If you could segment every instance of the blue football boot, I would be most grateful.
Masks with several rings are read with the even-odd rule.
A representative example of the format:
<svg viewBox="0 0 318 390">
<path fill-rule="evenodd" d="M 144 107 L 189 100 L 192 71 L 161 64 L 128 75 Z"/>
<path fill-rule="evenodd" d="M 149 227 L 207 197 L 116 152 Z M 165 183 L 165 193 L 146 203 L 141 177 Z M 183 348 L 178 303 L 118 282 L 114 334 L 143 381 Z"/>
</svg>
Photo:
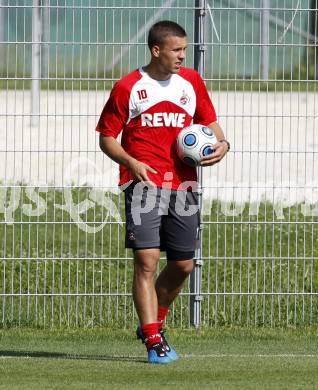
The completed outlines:
<svg viewBox="0 0 318 390">
<path fill-rule="evenodd" d="M 165 330 L 161 329 L 163 330 L 160 330 L 160 334 L 162 339 L 162 343 L 165 349 L 167 354 L 172 361 L 178 360 L 179 358 L 178 354 L 177 353 L 169 344 L 165 336 Z"/>
<path fill-rule="evenodd" d="M 160 334 L 162 339 L 162 344 L 165 350 L 167 355 L 171 360 L 172 361 L 174 361 L 179 359 L 179 357 L 175 350 L 170 346 L 164 334 L 165 332 L 164 330 L 160 330 Z M 139 325 L 136 331 L 137 339 L 141 339 L 144 344 L 145 342 L 145 340 L 140 327 Z"/>
<path fill-rule="evenodd" d="M 167 364 L 172 362 L 172 361 L 169 356 L 168 356 L 162 343 L 157 343 L 153 345 L 152 345 L 150 349 L 148 351 L 148 363 L 155 364 Z"/>
</svg>

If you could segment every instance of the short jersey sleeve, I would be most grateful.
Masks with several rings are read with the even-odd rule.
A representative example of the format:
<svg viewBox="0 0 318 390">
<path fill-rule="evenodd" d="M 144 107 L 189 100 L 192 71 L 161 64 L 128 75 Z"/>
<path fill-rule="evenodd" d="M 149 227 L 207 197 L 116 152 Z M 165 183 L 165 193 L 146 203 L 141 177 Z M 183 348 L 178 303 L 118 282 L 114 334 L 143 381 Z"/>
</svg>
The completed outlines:
<svg viewBox="0 0 318 390">
<path fill-rule="evenodd" d="M 208 125 L 213 122 L 217 120 L 216 112 L 210 98 L 205 84 L 203 80 L 200 75 L 196 71 L 196 98 L 197 96 L 196 110 L 193 118 L 193 122 L 199 124 Z"/>
<path fill-rule="evenodd" d="M 129 91 L 125 88 L 119 83 L 116 83 L 112 90 L 109 98 L 104 107 L 95 130 L 107 136 L 115 137 L 116 139 L 126 122 L 129 114 Z"/>
</svg>

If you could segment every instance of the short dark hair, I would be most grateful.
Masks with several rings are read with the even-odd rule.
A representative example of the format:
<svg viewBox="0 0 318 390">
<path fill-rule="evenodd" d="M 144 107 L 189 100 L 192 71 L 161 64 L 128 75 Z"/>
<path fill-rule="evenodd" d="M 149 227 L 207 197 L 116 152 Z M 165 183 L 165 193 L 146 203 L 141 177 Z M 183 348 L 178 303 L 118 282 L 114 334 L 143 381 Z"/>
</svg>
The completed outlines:
<svg viewBox="0 0 318 390">
<path fill-rule="evenodd" d="M 148 46 L 150 50 L 154 45 L 158 45 L 162 44 L 165 38 L 169 36 L 186 37 L 187 35 L 184 29 L 178 24 L 172 21 L 166 20 L 155 23 L 155 24 L 150 28 L 148 36 Z"/>
</svg>

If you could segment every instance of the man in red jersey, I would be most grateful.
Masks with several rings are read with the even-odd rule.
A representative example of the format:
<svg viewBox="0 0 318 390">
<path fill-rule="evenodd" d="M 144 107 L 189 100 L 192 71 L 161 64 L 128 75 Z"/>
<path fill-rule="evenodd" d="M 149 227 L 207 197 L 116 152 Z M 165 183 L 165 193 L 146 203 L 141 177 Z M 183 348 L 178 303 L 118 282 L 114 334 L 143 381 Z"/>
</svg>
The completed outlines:
<svg viewBox="0 0 318 390">
<path fill-rule="evenodd" d="M 201 166 L 208 166 L 219 162 L 229 150 L 229 143 L 225 140 L 223 132 L 217 123 L 215 111 L 202 78 L 196 71 L 181 66 L 184 59 L 187 46 L 187 34 L 180 25 L 171 21 L 161 21 L 151 27 L 148 37 L 148 44 L 151 54 L 151 60 L 149 64 L 133 71 L 116 83 L 102 112 L 96 129 L 100 134 L 100 147 L 103 152 L 120 165 L 120 185 L 125 186 L 126 226 L 126 247 L 134 249 L 134 259 L 133 298 L 140 323 L 136 334 L 146 345 L 149 363 L 169 363 L 179 357 L 168 343 L 163 332 L 163 324 L 170 306 L 179 293 L 184 282 L 193 269 L 193 261 L 199 225 L 198 197 L 195 188 L 197 177 L 195 168 L 186 165 L 176 156 L 175 139 L 180 131 L 193 122 L 207 126 L 212 129 L 218 140 L 213 154 L 202 159 Z M 166 250 L 167 264 L 154 283 L 154 278 L 160 256 L 160 250 Z M 115 140 L 122 131 L 121 145 Z"/>
</svg>

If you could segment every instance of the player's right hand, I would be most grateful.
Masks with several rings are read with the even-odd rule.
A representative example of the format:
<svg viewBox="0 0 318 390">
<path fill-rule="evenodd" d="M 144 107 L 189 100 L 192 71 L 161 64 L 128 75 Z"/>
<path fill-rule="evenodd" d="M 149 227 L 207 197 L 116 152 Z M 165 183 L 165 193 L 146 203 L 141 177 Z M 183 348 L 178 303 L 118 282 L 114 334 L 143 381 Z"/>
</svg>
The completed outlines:
<svg viewBox="0 0 318 390">
<path fill-rule="evenodd" d="M 128 168 L 130 172 L 135 180 L 149 185 L 155 187 L 156 185 L 149 179 L 148 175 L 148 171 L 154 174 L 158 174 L 156 173 L 158 172 L 148 165 L 135 159 L 131 159 L 127 168 Z"/>
</svg>

